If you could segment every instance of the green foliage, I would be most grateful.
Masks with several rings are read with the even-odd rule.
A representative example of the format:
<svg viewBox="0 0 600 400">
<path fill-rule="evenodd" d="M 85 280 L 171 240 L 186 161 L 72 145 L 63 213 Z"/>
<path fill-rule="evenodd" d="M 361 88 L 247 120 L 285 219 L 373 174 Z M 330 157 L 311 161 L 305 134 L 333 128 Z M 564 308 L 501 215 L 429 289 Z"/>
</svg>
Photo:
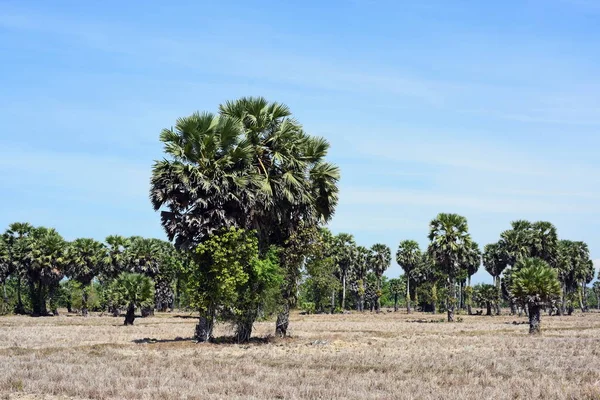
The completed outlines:
<svg viewBox="0 0 600 400">
<path fill-rule="evenodd" d="M 135 307 L 147 307 L 153 305 L 154 295 L 154 285 L 151 279 L 143 274 L 122 272 L 109 286 L 108 291 L 109 300 L 111 304 L 121 307 L 132 305 Z"/>
<path fill-rule="evenodd" d="M 452 278 L 458 275 L 461 267 L 465 262 L 473 246 L 468 230 L 467 219 L 456 214 L 447 214 L 441 213 L 430 223 L 430 229 L 429 238 L 431 242 L 428 249 L 429 255 L 436 265 L 446 274 Z"/>
<path fill-rule="evenodd" d="M 69 245 L 66 256 L 67 262 L 67 274 L 70 278 L 75 280 L 84 285 L 89 285 L 95 277 L 99 275 L 104 270 L 107 257 L 107 249 L 104 244 L 93 239 L 82 238 L 76 240 Z"/>
<path fill-rule="evenodd" d="M 538 258 L 526 258 L 519 261 L 516 266 L 516 270 L 512 275 L 510 290 L 512 297 L 521 304 L 546 305 L 560 296 L 561 292 L 560 284 L 558 280 L 557 271 L 549 266 L 548 263 Z"/>
</svg>

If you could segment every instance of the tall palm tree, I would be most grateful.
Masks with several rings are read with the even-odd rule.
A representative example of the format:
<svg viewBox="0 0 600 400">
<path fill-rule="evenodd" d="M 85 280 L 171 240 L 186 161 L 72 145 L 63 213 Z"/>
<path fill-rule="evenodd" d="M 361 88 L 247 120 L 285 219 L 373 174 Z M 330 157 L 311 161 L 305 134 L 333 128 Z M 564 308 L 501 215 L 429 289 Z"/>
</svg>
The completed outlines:
<svg viewBox="0 0 600 400">
<path fill-rule="evenodd" d="M 60 281 L 64 277 L 64 273 L 67 265 L 66 259 L 67 243 L 55 229 L 50 229 L 41 227 L 34 229 L 32 236 L 32 241 L 29 266 L 27 274 L 31 286 L 33 311 L 34 316 L 47 315 L 46 302 L 46 298 L 47 294 L 54 295 Z M 57 314 L 56 308 L 54 308 L 52 313 Z"/>
<path fill-rule="evenodd" d="M 153 169 L 150 196 L 155 210 L 161 210 L 162 223 L 170 239 L 175 241 L 176 247 L 191 249 L 218 229 L 231 226 L 256 230 L 259 236 L 259 248 L 263 254 L 273 245 L 289 249 L 293 247 L 302 250 L 303 246 L 293 243 L 306 235 L 297 232 L 301 229 L 310 229 L 330 219 L 337 203 L 339 168 L 325 161 L 329 145 L 324 139 L 307 135 L 293 118 L 285 105 L 269 102 L 262 98 L 243 98 L 220 106 L 220 116 L 205 113 L 179 119 L 174 129 L 163 130 L 161 136 L 168 159 L 156 162 Z M 277 324 L 277 334 L 282 336 L 286 333 L 290 307 L 295 296 L 300 267 L 305 257 L 282 250 L 280 264 L 286 267 L 286 276 L 282 289 L 284 303 Z"/>
<path fill-rule="evenodd" d="M 467 277 L 467 287 L 471 289 L 471 277 L 478 271 L 482 261 L 482 255 L 479 246 L 476 242 L 472 241 L 465 257 L 463 267 Z M 470 300 L 467 305 L 467 310 L 469 315 L 473 314 L 472 313 Z M 462 283 L 464 287 L 464 280 Z"/>
<path fill-rule="evenodd" d="M 6 288 L 6 281 L 9 275 L 10 271 L 10 258 L 8 245 L 5 240 L 4 236 L 0 236 L 0 284 L 2 284 L 3 292 L 3 298 L 2 307 L 0 310 L 0 314 L 3 314 L 7 312 L 8 302 L 8 298 Z"/>
<path fill-rule="evenodd" d="M 284 248 L 299 247 L 292 242 L 303 236 L 297 233 L 298 229 L 309 229 L 327 221 L 332 217 L 338 201 L 338 189 L 339 171 L 338 167 L 325 161 L 330 144 L 323 138 L 311 136 L 304 132 L 301 125 L 293 119 L 289 108 L 281 103 L 269 102 L 261 97 L 248 97 L 223 104 L 219 108 L 221 116 L 232 118 L 242 123 L 244 136 L 252 149 L 251 161 L 254 173 L 258 175 L 261 189 L 255 198 L 256 202 L 249 226 L 259 232 L 259 247 L 263 253 L 273 244 Z M 289 252 L 280 252 L 281 257 L 280 264 L 286 268 L 286 276 L 282 290 L 283 305 L 276 322 L 276 335 L 285 336 L 289 322 L 289 310 L 295 295 L 301 265 L 304 257 L 287 257 Z"/>
<path fill-rule="evenodd" d="M 592 290 L 596 297 L 596 302 L 597 310 L 599 310 L 600 312 L 600 280 L 596 280 L 593 285 Z"/>
<path fill-rule="evenodd" d="M 162 130 L 159 138 L 164 144 L 164 150 L 168 158 L 155 162 L 152 171 L 150 197 L 155 211 L 161 210 L 161 222 L 168 236 L 179 248 L 192 249 L 209 235 L 220 228 L 246 224 L 254 203 L 255 192 L 263 188 L 256 179 L 257 175 L 251 165 L 253 150 L 250 144 L 244 137 L 240 121 L 230 118 L 224 118 L 208 113 L 195 113 L 188 117 L 178 119 L 174 128 Z"/>
<path fill-rule="evenodd" d="M 110 279 L 116 277 L 128 267 L 127 254 L 127 250 L 130 244 L 128 239 L 119 235 L 110 235 L 104 240 L 108 246 L 107 254 L 107 258 L 104 263 L 105 267 L 103 274 Z"/>
<path fill-rule="evenodd" d="M 85 238 L 75 239 L 68 247 L 66 256 L 67 260 L 67 276 L 74 280 L 82 285 L 82 316 L 88 317 L 88 304 L 89 288 L 94 278 L 100 274 L 104 270 L 107 257 L 107 249 L 104 244 L 93 239 Z"/>
<path fill-rule="evenodd" d="M 428 248 L 428 252 L 431 258 L 442 271 L 448 275 L 449 287 L 447 300 L 448 318 L 448 322 L 454 322 L 454 313 L 456 302 L 456 278 L 471 246 L 471 238 L 468 232 L 468 226 L 466 218 L 456 214 L 449 214 L 441 213 L 430 223 L 430 229 L 429 238 L 431 242 Z"/>
<path fill-rule="evenodd" d="M 556 227 L 552 223 L 545 221 L 539 221 L 532 224 L 531 228 L 532 232 L 531 236 L 532 240 L 532 248 L 529 256 L 539 258 L 545 261 L 551 266 L 555 266 L 558 260 L 558 239 Z"/>
<path fill-rule="evenodd" d="M 356 255 L 356 244 L 352 235 L 344 233 L 340 233 L 334 237 L 332 249 L 333 254 L 337 267 L 337 273 L 341 282 L 342 292 L 341 308 L 345 311 L 346 295 L 346 286 L 348 275 L 354 262 Z M 332 307 L 334 307 L 334 302 L 335 296 L 332 296 Z"/>
<path fill-rule="evenodd" d="M 356 290 L 358 295 L 357 308 L 358 312 L 363 312 L 364 308 L 366 288 L 366 282 L 367 274 L 369 271 L 369 261 L 371 257 L 371 250 L 361 246 L 356 247 L 354 262 L 352 270 L 356 285 Z"/>
<path fill-rule="evenodd" d="M 406 280 L 406 301 L 407 313 L 410 314 L 411 310 L 410 287 L 411 273 L 416 268 L 422 260 L 422 254 L 417 242 L 413 240 L 406 240 L 400 242 L 396 255 L 396 261 L 405 272 Z"/>
<path fill-rule="evenodd" d="M 493 278 L 494 284 L 496 287 L 498 299 L 501 299 L 501 274 L 508 267 L 508 262 L 505 251 L 503 249 L 500 243 L 492 243 L 494 244 L 489 244 L 484 247 L 483 257 L 483 265 L 486 270 Z M 498 301 L 496 305 L 496 315 L 501 315 L 500 301 Z"/>
<path fill-rule="evenodd" d="M 381 282 L 383 274 L 389 267 L 391 262 L 391 252 L 390 248 L 386 245 L 378 243 L 371 247 L 371 258 L 370 263 L 377 279 L 376 307 L 376 311 L 380 313 L 381 305 L 380 299 L 381 295 Z"/>
<path fill-rule="evenodd" d="M 28 269 L 31 259 L 31 239 L 30 237 L 35 228 L 29 223 L 18 223 L 11 223 L 3 236 L 8 248 L 8 253 L 9 265 L 8 267 L 9 273 L 17 277 L 17 303 L 15 310 L 15 314 L 25 314 L 25 308 L 22 299 L 22 285 Z"/>
<path fill-rule="evenodd" d="M 517 265 L 517 269 L 513 274 L 510 289 L 510 294 L 522 304 L 528 307 L 529 313 L 530 334 L 537 334 L 541 333 L 541 322 L 540 311 L 541 307 L 549 304 L 560 296 L 561 291 L 556 270 L 550 267 L 548 263 L 538 258 L 527 258 L 520 261 Z"/>
</svg>

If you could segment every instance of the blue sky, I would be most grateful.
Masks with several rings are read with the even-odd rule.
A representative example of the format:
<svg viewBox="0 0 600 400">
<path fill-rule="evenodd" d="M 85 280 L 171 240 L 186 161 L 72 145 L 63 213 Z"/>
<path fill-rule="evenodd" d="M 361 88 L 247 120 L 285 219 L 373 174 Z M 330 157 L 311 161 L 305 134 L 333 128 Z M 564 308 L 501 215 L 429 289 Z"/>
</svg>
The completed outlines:
<svg viewBox="0 0 600 400">
<path fill-rule="evenodd" d="M 200 110 L 215 111 L 220 102 L 248 95 L 259 95 L 288 104 L 309 133 L 326 137 L 332 143 L 331 160 L 342 168 L 341 199 L 331 230 L 353 233 L 360 244 L 386 243 L 395 251 L 400 239 L 417 239 L 425 248 L 429 221 L 439 212 L 457 212 L 467 217 L 473 237 L 481 245 L 495 241 L 514 219 L 549 220 L 557 226 L 561 238 L 587 241 L 600 267 L 600 2 L 592 0 L 489 1 L 422 1 L 406 2 L 351 0 L 346 1 L 260 2 L 164 2 L 0 1 L 0 188 L 0 227 L 21 220 L 57 228 L 66 238 L 91 237 L 100 239 L 114 233 L 164 238 L 158 215 L 152 211 L 147 195 L 151 163 L 162 156 L 158 135 L 162 128 L 171 126 L 176 118 Z M 402 271 L 394 263 L 387 275 L 397 276 Z M 475 280 L 490 280 L 486 272 L 479 272 Z"/>
</svg>

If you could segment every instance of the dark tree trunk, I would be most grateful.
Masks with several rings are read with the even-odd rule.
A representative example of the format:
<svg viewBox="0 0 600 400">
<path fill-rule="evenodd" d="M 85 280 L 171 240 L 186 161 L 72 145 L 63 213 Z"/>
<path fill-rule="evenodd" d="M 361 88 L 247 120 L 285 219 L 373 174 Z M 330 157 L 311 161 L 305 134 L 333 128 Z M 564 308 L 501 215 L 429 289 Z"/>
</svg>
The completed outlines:
<svg viewBox="0 0 600 400">
<path fill-rule="evenodd" d="M 88 317 L 88 289 L 87 285 L 83 287 L 82 294 L 82 316 L 87 317 Z"/>
<path fill-rule="evenodd" d="M 257 313 L 253 311 L 249 311 L 251 312 L 246 312 L 244 316 L 240 318 L 237 324 L 236 331 L 236 339 L 237 343 L 244 343 L 249 342 L 253 328 L 253 324 L 257 317 Z"/>
<path fill-rule="evenodd" d="M 448 322 L 454 322 L 454 315 L 456 300 L 456 287 L 454 278 L 451 278 L 449 283 L 449 287 L 447 303 L 448 310 L 447 311 L 447 316 Z"/>
<path fill-rule="evenodd" d="M 154 309 L 150 307 L 146 306 L 141 308 L 141 314 L 142 318 L 146 318 L 154 315 Z"/>
<path fill-rule="evenodd" d="M 407 290 L 406 297 L 407 314 L 411 314 L 412 310 L 411 309 L 410 288 L 410 280 L 411 279 L 407 278 L 406 289 Z"/>
<path fill-rule="evenodd" d="M 127 312 L 125 317 L 124 324 L 125 326 L 130 325 L 134 325 L 135 315 L 135 305 L 132 303 L 130 303 L 127 309 Z"/>
<path fill-rule="evenodd" d="M 497 291 L 497 301 L 495 305 L 496 311 L 496 315 L 501 315 L 501 306 L 502 296 L 501 281 L 501 277 L 499 274 L 496 278 L 495 276 Z"/>
<path fill-rule="evenodd" d="M 529 308 L 529 326 L 530 324 L 529 333 L 532 334 L 541 334 L 541 323 L 540 310 L 540 306 L 531 304 L 528 308 Z"/>
<path fill-rule="evenodd" d="M 38 306 L 40 315 L 45 316 L 43 315 L 48 315 L 44 290 L 44 286 L 41 280 L 41 278 L 38 283 L 38 292 L 37 297 L 39 304 Z"/>
<path fill-rule="evenodd" d="M 341 306 L 343 312 L 345 310 L 346 292 L 346 275 L 344 274 L 342 278 L 342 295 Z"/>
<path fill-rule="evenodd" d="M 286 337 L 289 325 L 289 321 L 290 307 L 289 303 L 286 298 L 284 302 L 283 308 L 277 317 L 276 326 L 276 336 L 281 337 Z"/>
<path fill-rule="evenodd" d="M 467 309 L 468 315 L 472 315 L 472 307 L 470 303 L 468 304 L 467 305 Z"/>
<path fill-rule="evenodd" d="M 378 314 L 381 310 L 381 303 L 380 299 L 381 289 L 381 278 L 382 277 L 378 276 L 377 280 L 377 284 L 376 303 L 376 311 Z"/>
<path fill-rule="evenodd" d="M 561 306 L 561 315 L 563 315 L 567 313 L 566 304 L 566 286 L 563 282 L 562 287 Z"/>
<path fill-rule="evenodd" d="M 29 282 L 29 290 L 31 302 L 32 310 L 32 316 L 35 317 L 40 317 L 39 304 L 37 297 L 37 293 L 35 288 L 35 284 L 31 279 Z"/>
<path fill-rule="evenodd" d="M 515 304 L 511 299 L 510 302 L 511 315 L 513 315 L 517 314 L 517 308 Z"/>
<path fill-rule="evenodd" d="M 492 303 L 490 302 L 486 302 L 486 307 L 487 309 L 486 316 L 492 316 Z"/>
<path fill-rule="evenodd" d="M 359 294 L 358 305 L 358 311 L 363 312 L 364 312 L 364 294 Z"/>
<path fill-rule="evenodd" d="M 120 310 L 118 306 L 116 305 L 112 305 L 111 308 L 111 312 L 114 318 L 115 317 L 119 317 L 120 313 Z"/>
<path fill-rule="evenodd" d="M 8 312 L 8 297 L 6 288 L 6 284 L 4 281 L 3 286 L 3 305 L 2 312 Z"/>
<path fill-rule="evenodd" d="M 398 293 L 394 293 L 394 312 L 397 312 L 398 310 Z"/>
<path fill-rule="evenodd" d="M 26 314 L 22 299 L 22 285 L 21 276 L 17 276 L 17 304 L 15 308 L 15 314 L 21 314 L 19 315 Z"/>
<path fill-rule="evenodd" d="M 200 315 L 199 322 L 195 329 L 195 333 L 194 337 L 197 341 L 201 343 L 205 343 L 211 341 L 213 337 L 213 332 L 215 316 L 215 310 L 211 307 Z"/>
</svg>

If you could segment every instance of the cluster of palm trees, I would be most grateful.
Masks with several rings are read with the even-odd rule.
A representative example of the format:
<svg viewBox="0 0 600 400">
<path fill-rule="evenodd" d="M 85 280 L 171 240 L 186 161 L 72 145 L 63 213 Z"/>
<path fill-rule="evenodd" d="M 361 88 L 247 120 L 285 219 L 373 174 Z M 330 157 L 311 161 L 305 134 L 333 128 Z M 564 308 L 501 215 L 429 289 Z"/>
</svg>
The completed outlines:
<svg viewBox="0 0 600 400">
<path fill-rule="evenodd" d="M 456 307 L 471 314 L 474 304 L 487 308 L 487 315 L 500 314 L 502 303 L 510 305 L 512 313 L 526 312 L 539 321 L 539 307 L 546 308 L 550 314 L 570 314 L 577 305 L 583 312 L 587 312 L 588 284 L 594 279 L 594 267 L 586 243 L 558 239 L 556 228 L 549 222 L 514 221 L 509 230 L 502 233 L 498 242 L 484 246 L 483 253 L 469 235 L 467 219 L 457 214 L 440 214 L 430 223 L 429 245 L 423 252 L 415 240 L 401 240 L 396 253 L 396 261 L 404 271 L 404 276 L 385 282 L 387 295 L 394 298 L 394 306 L 397 311 L 399 296 L 404 295 L 407 312 L 411 314 L 413 303 L 424 311 L 435 312 L 441 308 L 448 312 L 448 321 L 454 321 Z M 390 264 L 390 251 L 385 245 L 376 245 L 369 249 L 356 245 L 352 236 L 344 233 L 335 236 L 323 229 L 321 233 L 326 250 L 320 252 L 318 257 L 308 257 L 305 270 L 304 295 L 306 310 L 325 311 L 328 307 L 324 297 L 329 289 L 331 296 L 331 310 L 335 310 L 335 300 L 339 299 L 340 311 L 349 308 L 345 289 L 350 288 L 356 299 L 349 303 L 362 312 L 366 293 L 373 292 L 377 311 L 381 294 L 381 274 Z M 471 277 L 483 266 L 493 276 L 494 285 L 482 284 L 471 286 Z M 595 294 L 600 298 L 600 285 L 597 281 L 593 288 Z"/>
<path fill-rule="evenodd" d="M 81 294 L 80 310 L 83 316 L 88 316 L 88 303 L 93 281 L 102 288 L 107 308 L 118 315 L 118 309 L 126 305 L 129 309 L 144 305 L 153 308 L 165 309 L 173 304 L 173 286 L 184 256 L 166 241 L 136 237 L 127 238 L 116 235 L 110 236 L 103 242 L 87 238 L 81 238 L 68 242 L 54 229 L 43 227 L 35 227 L 28 223 L 12 223 L 0 238 L 0 283 L 3 287 L 3 308 L 8 311 L 7 283 L 11 283 L 16 290 L 14 313 L 29 313 L 35 316 L 57 314 L 62 291 L 67 287 L 67 282 L 76 284 Z M 127 290 L 127 281 L 137 282 L 135 291 Z M 67 308 L 71 308 L 71 298 L 65 300 Z M 153 283 L 151 291 L 146 290 L 151 279 Z M 127 322 L 134 323 L 130 315 Z"/>
<path fill-rule="evenodd" d="M 219 105 L 219 113 L 197 113 L 177 120 L 175 127 L 163 130 L 159 138 L 164 144 L 165 159 L 155 162 L 152 171 L 150 197 L 155 210 L 160 211 L 162 224 L 169 238 L 178 249 L 191 253 L 197 246 L 230 228 L 252 231 L 257 235 L 259 252 L 264 256 L 273 246 L 278 248 L 279 264 L 285 271 L 281 291 L 281 301 L 276 326 L 276 335 L 285 336 L 288 328 L 290 307 L 294 306 L 300 269 L 315 231 L 332 217 L 338 200 L 339 168 L 325 160 L 330 145 L 324 138 L 308 135 L 292 116 L 288 107 L 282 104 L 269 102 L 263 98 L 242 98 Z M 205 332 L 206 320 L 212 318 L 212 311 L 203 305 L 199 310 L 201 319 L 197 332 Z M 211 337 L 209 333 L 196 339 L 203 341 Z"/>
</svg>

